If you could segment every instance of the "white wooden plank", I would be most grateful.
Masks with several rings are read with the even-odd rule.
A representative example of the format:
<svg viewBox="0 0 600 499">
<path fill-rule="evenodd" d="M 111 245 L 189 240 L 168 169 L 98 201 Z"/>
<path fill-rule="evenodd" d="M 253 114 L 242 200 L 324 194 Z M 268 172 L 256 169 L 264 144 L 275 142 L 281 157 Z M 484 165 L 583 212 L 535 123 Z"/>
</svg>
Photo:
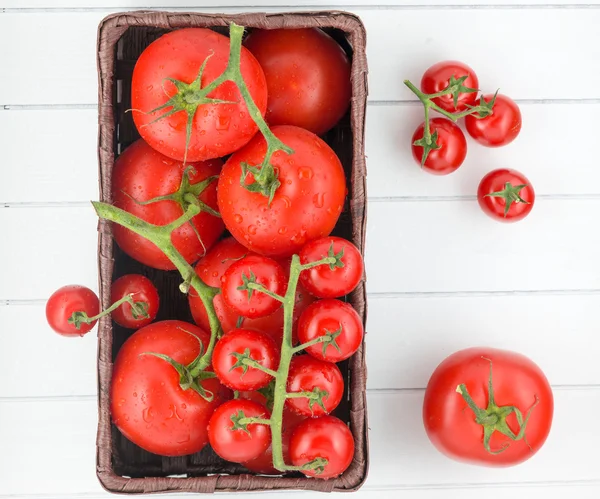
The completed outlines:
<svg viewBox="0 0 600 499">
<path fill-rule="evenodd" d="M 385 197 L 474 196 L 480 180 L 490 169 L 507 166 L 520 170 L 527 174 L 539 195 L 563 196 L 600 194 L 600 174 L 593 151 L 595 145 L 589 141 L 574 147 L 580 129 L 593 130 L 600 110 L 600 104 L 525 104 L 521 106 L 525 123 L 521 136 L 510 145 L 500 150 L 489 150 L 470 140 L 468 157 L 462 167 L 451 176 L 437 177 L 423 172 L 413 160 L 409 146 L 412 133 L 422 118 L 422 111 L 418 106 L 408 103 L 397 105 L 369 105 L 367 112 L 366 151 L 368 162 L 368 195 L 371 199 Z M 0 164 L 19 166 L 8 168 L 0 187 L 0 201 L 4 203 L 57 202 L 86 202 L 97 197 L 97 111 L 93 109 L 45 109 L 41 110 L 16 110 L 0 112 L 0 129 L 4 130 L 4 146 L 0 152 Z M 35 137 L 36 147 L 31 149 L 31 137 Z M 577 123 L 577 127 L 564 124 Z"/>
<path fill-rule="evenodd" d="M 0 280 L 0 300 L 39 299 L 46 299 L 58 288 L 67 284 L 79 284 L 87 286 L 94 290 L 98 289 L 97 254 L 97 218 L 91 205 L 84 208 L 40 208 L 4 209 L 0 210 L 0 225 L 10 237 L 10 244 L 2 246 L 1 254 L 4 260 L 3 274 Z"/>
<path fill-rule="evenodd" d="M 476 201 L 432 202 L 369 202 L 369 218 L 366 241 L 367 289 L 371 292 L 517 291 L 525 290 L 600 289 L 600 262 L 597 257 L 597 249 L 600 245 L 600 233 L 595 229 L 600 212 L 600 202 L 591 200 L 539 200 L 527 218 L 515 224 L 502 224 L 484 215 Z"/>
<path fill-rule="evenodd" d="M 494 469 L 468 466 L 449 460 L 438 453 L 428 441 L 422 426 L 421 416 L 422 392 L 368 393 L 371 460 L 369 476 L 364 490 L 375 489 L 442 487 L 467 485 L 471 487 L 487 484 L 509 486 L 521 483 L 542 485 L 546 482 L 562 484 L 567 481 L 597 481 L 597 464 L 593 458 L 593 451 L 600 443 L 600 434 L 589 431 L 581 421 L 581 408 L 585 407 L 590 415 L 600 410 L 600 391 L 591 390 L 555 390 L 556 411 L 552 432 L 543 449 L 534 457 L 522 465 L 506 469 Z M 94 451 L 97 415 L 96 400 L 81 401 L 58 400 L 41 402 L 0 400 L 0 438 L 4 450 L 0 457 L 4 477 L 1 491 L 2 495 L 29 494 L 60 495 L 98 493 L 101 489 L 95 477 Z M 45 466 L 35 466 L 36 479 L 31 481 L 32 457 Z"/>
<path fill-rule="evenodd" d="M 98 198 L 97 137 L 97 113 L 96 109 L 74 110 L 33 110 L 0 112 L 0 127 L 3 137 L 3 146 L 0 155 L 0 164 L 4 165 L 4 173 L 0 187 L 0 201 L 5 203 L 10 202 L 54 202 L 87 201 Z"/>
<path fill-rule="evenodd" d="M 512 97 L 522 99 L 600 98 L 595 82 L 597 67 L 589 62 L 600 58 L 600 49 L 596 27 L 600 22 L 600 9 L 539 9 L 531 8 L 494 10 L 492 23 L 489 9 L 444 9 L 443 22 L 431 22 L 431 12 L 426 9 L 367 9 L 358 7 L 351 9 L 362 18 L 369 35 L 368 46 L 370 98 L 374 100 L 412 99 L 412 95 L 401 82 L 406 77 L 418 82 L 426 67 L 445 58 L 463 59 L 477 71 L 482 89 L 492 91 L 499 87 Z M 8 74 L 18 74 L 20 78 L 10 78 L 0 81 L 1 104 L 43 104 L 92 103 L 96 101 L 97 83 L 95 54 L 97 25 L 109 11 L 36 13 L 25 15 L 18 13 L 6 13 L 0 16 L 0 57 Z M 567 84 L 559 75 L 577 75 L 577 85 Z M 14 31 L 21 33 L 22 43 L 16 45 L 9 42 Z M 23 60 L 35 60 L 37 64 L 23 65 Z M 217 8 L 216 11 L 240 11 L 236 9 Z M 216 10 L 205 8 L 200 10 L 211 12 Z M 458 25 L 470 28 L 457 30 Z"/>
<path fill-rule="evenodd" d="M 600 341 L 597 332 L 600 326 L 600 295 L 532 295 L 528 296 L 471 296 L 370 298 L 367 341 L 368 389 L 424 388 L 432 372 L 440 361 L 454 351 L 479 344 L 515 350 L 529 356 L 540 365 L 553 385 L 600 385 L 600 375 L 596 362 Z M 67 340 L 53 333 L 45 323 L 45 302 L 0 306 L 0 330 L 8 333 L 0 336 L 0 359 L 4 380 L 0 385 L 0 397 L 92 396 L 96 393 L 95 357 L 96 353 L 95 330 L 82 339 Z M 44 374 L 44 383 L 22 383 L 23 377 L 29 370 L 31 365 Z M 69 366 L 69 371 L 78 373 L 65 382 L 65 371 L 55 366 Z M 561 352 L 562 361 L 556 362 L 556 352 Z M 14 354 L 27 351 L 28 356 Z"/>
</svg>

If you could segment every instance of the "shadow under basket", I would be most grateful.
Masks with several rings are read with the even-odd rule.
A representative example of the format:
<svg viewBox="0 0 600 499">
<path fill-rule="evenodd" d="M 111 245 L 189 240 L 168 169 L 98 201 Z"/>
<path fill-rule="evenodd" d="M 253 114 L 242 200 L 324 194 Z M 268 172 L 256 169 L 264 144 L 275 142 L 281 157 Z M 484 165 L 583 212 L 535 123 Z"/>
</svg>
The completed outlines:
<svg viewBox="0 0 600 499">
<path fill-rule="evenodd" d="M 101 202 L 111 203 L 111 176 L 115 157 L 139 137 L 130 112 L 130 90 L 132 73 L 137 58 L 150 43 L 168 31 L 188 27 L 205 27 L 227 34 L 231 21 L 251 29 L 299 28 L 314 27 L 322 28 L 338 41 L 352 60 L 352 101 L 349 111 L 336 127 L 323 137 L 339 156 L 345 170 L 348 186 L 348 197 L 334 234 L 349 239 L 364 253 L 366 217 L 366 171 L 364 151 L 364 128 L 367 90 L 366 37 L 363 25 L 355 15 L 342 12 L 319 12 L 224 15 L 141 11 L 110 15 L 101 22 L 98 32 L 99 110 L 99 181 Z M 133 333 L 113 323 L 109 316 L 99 320 L 98 370 L 99 416 L 97 442 L 97 475 L 105 490 L 118 493 L 195 492 L 282 490 L 355 491 L 365 482 L 368 468 L 365 344 L 350 359 L 338 364 L 345 378 L 345 395 L 334 414 L 349 425 L 355 440 L 355 454 L 349 469 L 337 478 L 326 480 L 308 478 L 298 473 L 270 476 L 254 475 L 240 465 L 224 462 L 208 446 L 197 454 L 176 458 L 162 457 L 145 451 L 126 439 L 111 422 L 109 396 L 113 363 L 120 346 Z M 193 322 L 186 297 L 177 289 L 182 279 L 178 273 L 155 270 L 138 263 L 123 253 L 113 241 L 110 223 L 100 220 L 98 253 L 100 295 L 104 309 L 110 305 L 110 288 L 113 280 L 127 273 L 140 273 L 150 278 L 158 288 L 162 307 L 156 320 L 177 319 Z M 366 319 L 365 279 L 347 299 L 355 308 L 365 323 Z"/>
</svg>

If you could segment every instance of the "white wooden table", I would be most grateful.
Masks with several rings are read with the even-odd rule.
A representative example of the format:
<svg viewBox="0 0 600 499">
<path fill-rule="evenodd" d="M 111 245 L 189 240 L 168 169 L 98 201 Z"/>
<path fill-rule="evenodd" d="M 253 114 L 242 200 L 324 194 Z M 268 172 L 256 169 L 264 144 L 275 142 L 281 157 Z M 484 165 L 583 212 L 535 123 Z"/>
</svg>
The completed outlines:
<svg viewBox="0 0 600 499">
<path fill-rule="evenodd" d="M 107 498 L 95 477 L 96 377 L 94 334 L 71 342 L 51 333 L 44 320 L 44 300 L 60 285 L 77 282 L 97 289 L 96 220 L 88 200 L 97 199 L 96 27 L 109 12 L 144 7 L 213 11 L 320 9 L 340 8 L 358 13 L 367 27 L 370 82 L 367 132 L 369 219 L 366 254 L 370 313 L 368 326 L 369 398 L 371 467 L 366 485 L 354 496 L 360 499 L 517 498 L 600 498 L 600 434 L 597 423 L 600 412 L 600 167 L 597 153 L 600 105 L 600 1 L 586 0 L 586 6 L 567 0 L 525 0 L 530 6 L 515 0 L 452 0 L 450 7 L 441 0 L 376 0 L 377 6 L 363 0 L 295 0 L 284 5 L 278 0 L 194 0 L 0 0 L 0 226 L 2 230 L 0 288 L 0 498 Z M 421 424 L 421 401 L 428 376 L 442 358 L 460 348 L 482 344 L 513 349 L 532 357 L 545 371 L 555 389 L 556 409 L 553 431 L 544 448 L 532 460 L 511 469 L 486 469 L 458 464 L 439 455 L 428 442 Z M 436 178 L 418 171 L 407 146 L 422 112 L 401 82 L 406 77 L 418 82 L 423 69 L 446 57 L 465 61 L 477 71 L 483 90 L 494 91 L 497 87 L 520 102 L 524 123 L 520 138 L 510 146 L 495 151 L 472 145 L 463 168 L 449 177 Z M 520 223 L 504 226 L 483 216 L 473 197 L 479 180 L 487 171 L 503 165 L 522 170 L 534 184 L 539 198 L 531 216 Z M 319 496 L 300 493 L 306 499 Z"/>
</svg>

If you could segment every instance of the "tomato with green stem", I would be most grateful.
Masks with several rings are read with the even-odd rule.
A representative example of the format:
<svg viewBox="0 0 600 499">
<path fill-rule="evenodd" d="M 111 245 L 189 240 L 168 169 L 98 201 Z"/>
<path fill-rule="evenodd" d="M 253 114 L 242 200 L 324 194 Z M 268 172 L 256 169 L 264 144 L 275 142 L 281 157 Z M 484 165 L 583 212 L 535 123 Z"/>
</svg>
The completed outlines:
<svg viewBox="0 0 600 499">
<path fill-rule="evenodd" d="M 247 145 L 232 155 L 227 161 L 219 178 L 218 189 L 218 206 L 226 227 L 238 241 L 252 251 L 275 258 L 288 257 L 300 250 L 303 245 L 317 238 L 329 235 L 335 226 L 343 209 L 346 192 L 346 179 L 341 162 L 330 146 L 312 132 L 293 126 L 276 126 L 271 129 L 274 136 L 294 152 L 279 150 L 274 153 L 268 150 L 267 141 L 259 134 Z"/>
<path fill-rule="evenodd" d="M 421 91 L 426 94 L 435 94 L 439 93 L 450 88 L 451 92 L 432 98 L 433 102 L 443 109 L 449 112 L 463 111 L 475 105 L 479 84 L 477 76 L 471 67 L 459 61 L 447 60 L 435 64 L 426 70 L 421 80 Z"/>
<path fill-rule="evenodd" d="M 298 327 L 298 334 L 299 342 L 304 345 L 314 343 L 306 348 L 306 352 L 317 359 L 333 362 L 339 362 L 348 358 L 354 354 L 361 345 L 364 333 L 363 323 L 357 312 L 350 304 L 334 299 L 323 299 L 312 304 L 304 311 L 299 320 Z"/>
<path fill-rule="evenodd" d="M 254 112 L 264 116 L 267 102 L 267 87 L 263 70 L 254 56 L 245 48 L 233 43 L 231 47 L 234 56 L 230 58 L 230 39 L 212 30 L 203 28 L 183 28 L 166 33 L 148 46 L 137 59 L 132 76 L 131 93 L 133 119 L 140 135 L 153 148 L 170 158 L 186 163 L 222 157 L 236 151 L 250 140 L 259 129 L 251 116 Z M 246 86 L 248 96 L 252 98 L 253 104 L 249 109 L 238 86 L 230 79 L 235 77 Z M 233 69 L 239 69 L 241 77 L 235 75 Z"/>
<path fill-rule="evenodd" d="M 159 303 L 160 301 L 158 292 L 151 280 L 140 274 L 128 274 L 120 277 L 111 284 L 111 301 L 115 302 L 126 296 L 131 295 L 134 302 L 133 304 L 126 302 L 112 312 L 111 317 L 117 324 L 130 329 L 138 329 L 149 324 L 155 319 L 159 309 Z"/>
<path fill-rule="evenodd" d="M 331 413 L 340 403 L 343 395 L 344 385 L 342 374 L 336 364 L 317 359 L 309 355 L 301 355 L 293 358 L 290 364 L 287 385 L 288 398 L 285 405 L 291 410 L 301 415 L 313 417 Z"/>
<path fill-rule="evenodd" d="M 458 351 L 446 358 L 434 371 L 427 385 L 423 406 L 423 419 L 427 435 L 435 447 L 445 455 L 456 460 L 484 466 L 504 467 L 518 464 L 532 457 L 542 446 L 549 435 L 552 423 L 554 402 L 551 388 L 544 374 L 536 364 L 521 354 L 501 349 L 476 347 Z"/>
<path fill-rule="evenodd" d="M 241 463 L 253 460 L 266 451 L 271 441 L 271 433 L 270 426 L 266 423 L 270 417 L 269 411 L 262 405 L 254 401 L 242 399 L 236 399 L 227 402 L 219 407 L 213 414 L 208 425 L 208 431 L 210 444 L 215 453 L 227 461 Z"/>
<path fill-rule="evenodd" d="M 235 390 L 256 390 L 264 387 L 270 383 L 279 363 L 279 348 L 268 334 L 258 331 L 247 329 L 234 329 L 223 336 L 217 343 L 213 351 L 212 362 L 214 371 L 223 385 Z"/>
<path fill-rule="evenodd" d="M 279 263 L 272 259 L 259 255 L 251 255 L 234 262 L 224 274 L 222 280 L 222 293 L 224 302 L 233 310 L 241 316 L 252 318 L 264 317 L 273 313 L 281 306 L 282 297 L 285 293 L 287 284 L 285 272 Z M 258 286 L 262 287 L 263 291 L 257 292 Z"/>
<path fill-rule="evenodd" d="M 467 151 L 467 143 L 463 132 L 456 124 L 449 120 L 444 118 L 434 118 L 430 120 L 431 140 L 430 144 L 426 144 L 425 131 L 425 123 L 422 123 L 415 131 L 412 138 L 412 151 L 413 157 L 418 164 L 421 164 L 423 170 L 434 175 L 447 175 L 457 170 L 463 163 L 466 157 Z M 425 155 L 426 159 L 422 162 Z"/>
<path fill-rule="evenodd" d="M 322 416 L 320 417 L 307 419 L 296 427 L 290 439 L 290 455 L 292 462 L 295 466 L 300 466 L 320 458 L 326 460 L 326 464 L 317 468 L 309 470 L 301 470 L 305 475 L 324 479 L 336 477 L 342 474 L 350 465 L 354 456 L 355 445 L 353 436 L 347 425 L 339 419 L 333 416 Z"/>
<path fill-rule="evenodd" d="M 271 126 L 282 125 L 294 125 L 308 130 L 320 136 L 334 127 L 348 109 L 351 95 L 350 62 L 345 52 L 335 40 L 318 28 L 254 30 L 243 43 L 256 57 L 265 73 L 268 91 L 266 120 Z"/>
<path fill-rule="evenodd" d="M 118 429 L 131 441 L 147 451 L 164 456 L 183 456 L 200 451 L 208 442 L 207 426 L 214 410 L 231 396 L 231 392 L 223 386 L 209 369 L 198 371 L 198 362 L 209 342 L 209 334 L 196 326 L 179 320 L 167 320 L 153 323 L 140 329 L 127 339 L 118 352 L 113 369 L 110 397 L 112 418 Z"/>
<path fill-rule="evenodd" d="M 471 137 L 481 144 L 488 147 L 497 147 L 504 146 L 514 141 L 520 133 L 522 125 L 522 119 L 521 112 L 518 105 L 513 100 L 506 96 L 501 94 L 491 95 L 484 95 L 475 103 L 480 106 L 483 103 L 493 106 L 493 111 L 489 113 L 485 113 L 485 117 L 481 117 L 477 112 L 465 118 L 465 126 L 467 131 Z"/>
<path fill-rule="evenodd" d="M 485 175 L 478 186 L 477 197 L 478 202 L 484 213 L 496 220 L 509 223 L 521 220 L 527 216 L 533 208 L 535 201 L 535 191 L 530 181 L 521 173 L 512 169 L 496 169 Z"/>
<path fill-rule="evenodd" d="M 335 236 L 330 236 L 315 240 L 305 245 L 300 252 L 300 261 L 304 264 L 316 261 L 326 257 L 338 256 L 336 264 L 322 265 L 303 270 L 300 276 L 301 283 L 308 292 L 319 298 L 335 298 L 343 296 L 353 291 L 363 278 L 364 270 L 363 258 L 356 246 L 348 240 Z"/>
<path fill-rule="evenodd" d="M 99 299 L 95 292 L 85 286 L 77 285 L 68 285 L 60 288 L 51 295 L 46 304 L 46 318 L 48 323 L 53 330 L 60 335 L 73 337 L 86 335 L 95 325 L 98 319 L 88 322 L 83 322 L 76 320 L 77 314 L 85 313 L 87 317 L 93 317 L 98 315 L 100 310 Z"/>
<path fill-rule="evenodd" d="M 167 225 L 183 215 L 189 205 L 194 204 L 200 207 L 200 212 L 188 222 L 171 233 L 171 239 L 175 247 L 189 264 L 195 262 L 217 241 L 224 229 L 224 225 L 216 210 L 217 206 L 216 179 L 221 170 L 222 162 L 218 159 L 193 164 L 186 166 L 161 154 L 140 139 L 128 147 L 116 160 L 112 175 L 112 193 L 114 205 L 154 225 Z M 155 245 L 143 237 L 120 225 L 115 224 L 112 229 L 115 240 L 121 249 L 131 257 L 140 262 L 151 267 L 163 270 L 171 270 L 176 267 L 165 254 Z"/>
</svg>

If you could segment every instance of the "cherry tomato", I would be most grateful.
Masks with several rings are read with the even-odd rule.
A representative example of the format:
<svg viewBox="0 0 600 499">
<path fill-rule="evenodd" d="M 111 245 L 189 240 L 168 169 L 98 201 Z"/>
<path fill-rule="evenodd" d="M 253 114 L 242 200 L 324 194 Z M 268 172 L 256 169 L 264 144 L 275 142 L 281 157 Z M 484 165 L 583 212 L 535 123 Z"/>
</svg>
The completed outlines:
<svg viewBox="0 0 600 499">
<path fill-rule="evenodd" d="M 242 421 L 238 423 L 239 428 L 234 428 L 236 424 L 233 419 L 252 418 L 268 419 L 270 415 L 268 410 L 260 404 L 249 400 L 236 399 L 225 403 L 218 408 L 211 417 L 208 429 L 209 438 L 211 446 L 218 455 L 227 461 L 240 463 L 250 461 L 265 452 L 271 441 L 271 431 L 269 426 L 262 424 L 254 423 L 246 424 Z"/>
<path fill-rule="evenodd" d="M 341 255 L 341 264 L 324 264 L 302 271 L 300 280 L 307 291 L 319 298 L 335 298 L 348 294 L 358 286 L 363 276 L 364 266 L 362 257 L 357 247 L 348 240 L 332 236 L 316 240 L 304 246 L 300 252 L 299 256 L 302 264 L 313 263 L 329 256 Z"/>
<path fill-rule="evenodd" d="M 293 358 L 290 364 L 287 386 L 288 393 L 307 392 L 312 392 L 320 398 L 309 399 L 308 397 L 288 398 L 285 403 L 289 409 L 304 416 L 315 417 L 330 413 L 338 406 L 343 396 L 344 386 L 342 374 L 336 364 L 320 360 L 308 355 L 301 355 Z"/>
<path fill-rule="evenodd" d="M 254 30 L 245 41 L 246 47 L 254 54 L 265 72 L 268 91 L 268 98 L 266 119 L 270 125 L 295 125 L 320 135 L 328 131 L 342 118 L 349 106 L 351 94 L 350 62 L 345 52 L 332 38 L 321 30 L 316 28 L 291 29 Z"/>
<path fill-rule="evenodd" d="M 490 147 L 497 147 L 506 145 L 512 142 L 518 135 L 521 129 L 522 123 L 522 119 L 520 110 L 517 104 L 510 98 L 499 93 L 496 98 L 492 110 L 494 113 L 484 118 L 478 118 L 473 115 L 468 115 L 465 119 L 465 123 L 466 129 L 470 136 L 482 145 Z M 485 102 L 490 102 L 494 97 L 494 95 L 484 95 Z M 479 99 L 476 104 L 479 105 Z"/>
<path fill-rule="evenodd" d="M 246 146 L 232 155 L 226 163 L 219 178 L 218 191 L 219 210 L 229 231 L 240 243 L 255 252 L 276 258 L 288 257 L 297 252 L 307 242 L 330 234 L 335 226 L 342 211 L 346 194 L 346 181 L 342 164 L 333 150 L 321 138 L 306 130 L 291 126 L 276 126 L 270 130 L 285 144 L 293 149 L 294 153 L 289 155 L 281 151 L 274 154 L 271 161 L 279 184 L 269 205 L 269 196 L 259 192 L 252 192 L 246 188 L 255 181 L 254 175 L 249 171 L 242 183 L 242 163 L 260 166 L 265 156 L 268 145 L 260 133 Z"/>
<path fill-rule="evenodd" d="M 490 217 L 503 222 L 515 222 L 524 218 L 531 212 L 535 202 L 535 193 L 533 187 L 527 178 L 518 171 L 509 169 L 498 169 L 490 172 L 482 179 L 479 185 L 477 195 L 478 202 L 483 211 Z"/>
<path fill-rule="evenodd" d="M 245 256 L 255 255 L 233 238 L 229 237 L 218 242 L 204 257 L 200 259 L 195 268 L 198 275 L 206 284 L 215 287 L 221 287 L 221 279 L 226 270 L 236 261 Z M 224 303 L 222 294 L 218 294 L 213 301 L 214 307 L 225 333 L 238 327 L 238 320 L 242 321 L 240 326 L 265 332 L 275 339 L 277 346 L 281 344 L 283 333 L 283 307 L 281 306 L 273 313 L 267 316 L 253 319 L 242 317 L 235 312 Z M 296 291 L 296 303 L 294 309 L 292 336 L 295 344 L 297 341 L 297 321 L 299 317 L 309 304 L 315 299 L 299 284 Z M 189 294 L 189 302 L 194 322 L 208 331 L 210 328 L 205 308 L 200 299 L 192 289 Z M 286 282 L 289 271 L 289 261 L 280 261 L 286 275 Z"/>
<path fill-rule="evenodd" d="M 172 106 L 154 112 L 150 112 L 164 105 L 177 93 L 177 88 L 169 79 L 173 78 L 187 85 L 197 79 L 201 66 L 206 63 L 201 79 L 202 88 L 206 87 L 223 73 L 227 66 L 230 46 L 229 38 L 210 29 L 198 28 L 185 28 L 172 31 L 162 36 L 148 46 L 139 57 L 135 65 L 131 83 L 133 118 L 138 131 L 145 141 L 163 154 L 178 161 L 184 161 L 188 114 L 185 110 L 178 111 Z M 258 130 L 235 83 L 231 81 L 225 81 L 206 97 L 233 102 L 229 104 L 206 103 L 200 105 L 193 116 L 190 141 L 187 161 L 200 161 L 225 156 L 237 150 L 249 141 Z M 263 116 L 266 110 L 267 90 L 265 76 L 257 60 L 245 47 L 241 47 L 241 73 L 252 98 Z M 194 91 L 188 89 L 183 92 L 186 102 L 193 101 Z"/>
<path fill-rule="evenodd" d="M 207 425 L 214 409 L 231 396 L 231 392 L 223 387 L 216 378 L 209 378 L 199 382 L 203 388 L 215 396 L 210 403 L 192 388 L 183 389 L 180 384 L 180 375 L 170 363 L 149 353 L 162 354 L 185 366 L 193 362 L 200 352 L 200 341 L 205 349 L 209 341 L 209 334 L 194 325 L 179 320 L 167 320 L 153 323 L 140 329 L 130 336 L 118 352 L 113 370 L 111 390 L 111 414 L 116 427 L 131 441 L 147 451 L 164 456 L 183 456 L 200 451 L 208 441 Z"/>
<path fill-rule="evenodd" d="M 290 445 L 290 455 L 293 465 L 302 466 L 318 458 L 326 459 L 327 463 L 321 472 L 310 470 L 302 471 L 305 475 L 324 479 L 336 477 L 343 473 L 351 464 L 354 454 L 354 439 L 347 425 L 334 416 L 324 416 L 308 419 L 298 425 L 291 436 Z"/>
<path fill-rule="evenodd" d="M 89 318 L 98 315 L 100 310 L 99 300 L 96 294 L 90 289 L 84 286 L 76 285 L 67 285 L 56 290 L 49 298 L 46 305 L 46 315 L 47 321 L 51 328 L 57 333 L 64 336 L 82 336 L 91 330 L 96 324 L 96 320 L 88 324 L 84 323 L 80 323 L 78 328 L 76 324 L 69 322 L 75 312 L 85 312 Z"/>
<path fill-rule="evenodd" d="M 464 87 L 478 90 L 479 84 L 478 79 L 474 71 L 467 65 L 458 61 L 442 61 L 432 66 L 425 71 L 421 81 L 421 91 L 427 94 L 432 94 L 437 93 L 449 87 L 451 76 L 456 80 L 466 75 L 467 77 L 462 84 Z M 455 108 L 453 95 L 449 94 L 434 98 L 433 102 L 448 112 L 465 111 L 469 105 L 474 105 L 477 98 L 477 92 L 460 92 L 458 95 L 457 104 Z"/>
<path fill-rule="evenodd" d="M 113 303 L 128 295 L 133 294 L 134 306 L 129 303 L 124 303 L 111 313 L 112 319 L 118 324 L 124 327 L 132 329 L 138 329 L 149 324 L 155 319 L 159 309 L 159 295 L 157 290 L 152 281 L 140 274 L 130 274 L 122 276 L 112 283 L 111 288 L 111 302 Z"/>
<path fill-rule="evenodd" d="M 424 164 L 422 166 L 423 170 L 435 175 L 447 175 L 457 170 L 463 163 L 467 153 L 467 143 L 464 135 L 462 131 L 456 124 L 445 118 L 434 118 L 430 120 L 430 129 L 432 136 L 437 132 L 437 141 L 435 142 L 440 148 L 430 150 Z M 415 131 L 412 138 L 412 151 L 413 157 L 418 164 L 421 165 L 423 151 L 423 147 L 413 143 L 424 137 L 424 122 Z"/>
<path fill-rule="evenodd" d="M 187 206 L 185 201 L 181 203 L 174 200 L 161 200 L 147 204 L 142 204 L 156 198 L 176 194 L 180 189 L 185 169 L 182 163 L 170 159 L 155 151 L 142 140 L 138 140 L 126 149 L 116 160 L 112 175 L 112 192 L 114 205 L 152 224 L 165 225 L 174 221 L 182 215 Z M 189 264 L 195 262 L 213 245 L 223 232 L 224 226 L 221 219 L 207 212 L 203 211 L 186 224 L 173 231 L 171 237 L 174 245 Z M 117 224 L 113 224 L 113 235 L 120 248 L 131 257 L 144 264 L 154 268 L 172 271 L 175 267 L 160 249 L 143 237 Z M 190 188 L 212 176 L 219 175 L 222 163 L 219 159 L 190 165 L 193 169 L 188 171 Z M 212 181 L 197 198 L 211 208 L 216 210 L 216 181 Z"/>
<path fill-rule="evenodd" d="M 251 255 L 233 263 L 225 273 L 222 279 L 222 293 L 224 302 L 233 310 L 241 316 L 253 318 L 262 317 L 272 314 L 282 305 L 280 301 L 260 291 L 244 288 L 251 282 L 262 286 L 267 290 L 280 296 L 284 296 L 287 286 L 285 271 L 275 260 L 259 255 Z"/>
<path fill-rule="evenodd" d="M 448 357 L 436 368 L 429 381 L 425 393 L 423 409 L 423 420 L 428 437 L 439 451 L 456 460 L 479 465 L 501 467 L 514 465 L 529 459 L 541 448 L 550 432 L 554 407 L 552 390 L 545 376 L 538 366 L 525 356 L 514 352 L 491 348 L 470 348 L 456 352 Z M 514 439 L 500 432 L 505 426 L 518 438 Z M 470 399 L 480 413 L 476 414 L 466 400 Z M 516 411 L 511 408 L 518 410 L 523 419 L 519 422 Z M 530 414 L 527 423 L 523 420 Z"/>
<path fill-rule="evenodd" d="M 279 364 L 279 350 L 273 339 L 267 334 L 259 331 L 244 329 L 234 329 L 223 336 L 217 343 L 214 349 L 212 359 L 214 370 L 223 385 L 236 390 L 255 390 L 268 385 L 272 378 L 269 374 L 253 367 L 240 365 L 240 358 L 234 354 L 243 355 L 247 353 L 250 358 L 264 367 L 276 371 Z"/>
<path fill-rule="evenodd" d="M 356 352 L 360 346 L 363 338 L 364 330 L 361 318 L 351 305 L 335 299 L 323 299 L 312 304 L 304 311 L 299 320 L 298 327 L 298 335 L 300 343 L 305 343 L 329 333 L 336 335 L 332 344 L 316 344 L 307 348 L 306 352 L 315 358 L 331 362 L 339 362 L 348 358 Z"/>
</svg>

